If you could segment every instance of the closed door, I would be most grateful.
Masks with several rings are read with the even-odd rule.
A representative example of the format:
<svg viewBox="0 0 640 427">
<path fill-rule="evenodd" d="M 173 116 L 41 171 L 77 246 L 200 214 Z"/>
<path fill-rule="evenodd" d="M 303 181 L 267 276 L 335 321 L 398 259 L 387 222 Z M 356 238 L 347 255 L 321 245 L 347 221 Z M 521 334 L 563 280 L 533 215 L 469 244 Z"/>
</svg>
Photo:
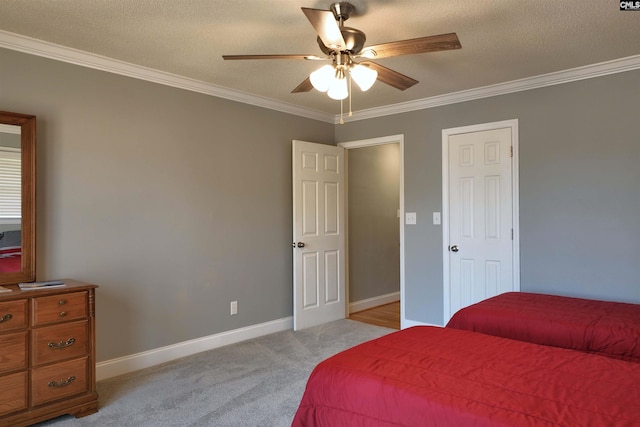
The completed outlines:
<svg viewBox="0 0 640 427">
<path fill-rule="evenodd" d="M 520 290 L 514 278 L 513 161 L 513 127 L 501 127 L 493 129 L 447 134 L 446 147 L 448 154 L 448 203 L 447 210 L 448 228 L 443 232 L 448 233 L 448 243 L 445 254 L 449 264 L 448 287 L 445 292 L 445 323 L 459 309 L 507 291 Z"/>
<path fill-rule="evenodd" d="M 346 314 L 345 278 L 344 173 L 344 148 L 293 140 L 293 223 L 294 329 L 296 330 L 344 318 Z"/>
</svg>

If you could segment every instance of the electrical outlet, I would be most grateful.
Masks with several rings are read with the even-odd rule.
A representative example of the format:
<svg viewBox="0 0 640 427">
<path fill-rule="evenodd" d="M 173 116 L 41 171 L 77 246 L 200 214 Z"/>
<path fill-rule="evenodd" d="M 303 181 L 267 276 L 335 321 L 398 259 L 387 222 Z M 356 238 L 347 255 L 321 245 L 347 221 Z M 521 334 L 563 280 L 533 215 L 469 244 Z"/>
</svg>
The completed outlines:
<svg viewBox="0 0 640 427">
<path fill-rule="evenodd" d="M 230 304 L 230 315 L 236 315 L 238 312 L 238 302 L 236 301 L 232 301 Z"/>
</svg>

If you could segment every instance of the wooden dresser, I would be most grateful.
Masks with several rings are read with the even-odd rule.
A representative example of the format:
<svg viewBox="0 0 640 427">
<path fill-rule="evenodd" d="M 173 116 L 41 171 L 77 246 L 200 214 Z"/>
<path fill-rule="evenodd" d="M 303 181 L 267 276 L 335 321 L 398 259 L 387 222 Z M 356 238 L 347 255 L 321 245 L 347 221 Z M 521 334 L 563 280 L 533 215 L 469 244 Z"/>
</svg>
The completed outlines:
<svg viewBox="0 0 640 427">
<path fill-rule="evenodd" d="M 95 370 L 95 285 L 64 279 L 65 287 L 22 291 L 15 285 L 5 285 L 13 291 L 0 294 L 0 426 L 25 426 L 65 414 L 72 414 L 79 418 L 98 411 L 98 395 L 96 391 Z"/>
</svg>

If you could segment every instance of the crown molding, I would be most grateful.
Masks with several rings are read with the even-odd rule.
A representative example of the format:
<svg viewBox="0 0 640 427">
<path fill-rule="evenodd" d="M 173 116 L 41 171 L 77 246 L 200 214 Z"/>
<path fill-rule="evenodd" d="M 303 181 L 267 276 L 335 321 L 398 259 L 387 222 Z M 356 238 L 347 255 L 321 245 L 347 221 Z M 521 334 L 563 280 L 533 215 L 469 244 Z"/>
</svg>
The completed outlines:
<svg viewBox="0 0 640 427">
<path fill-rule="evenodd" d="M 604 62 L 517 80 L 432 97 L 353 112 L 352 116 L 344 119 L 344 122 L 349 122 L 414 111 L 485 98 L 550 86 L 640 69 L 640 54 Z M 339 124 L 340 116 L 336 115 L 334 123 Z"/>
<path fill-rule="evenodd" d="M 341 116 L 303 107 L 193 79 L 188 78 L 67 47 L 13 33 L 0 30 L 0 48 L 4 48 L 99 70 L 230 100 L 308 118 L 329 123 L 338 124 Z M 488 86 L 401 103 L 357 111 L 350 117 L 344 119 L 344 123 L 420 110 L 523 91 L 639 69 L 640 65 L 640 55 L 636 55 L 604 62 Z"/>
<path fill-rule="evenodd" d="M 0 30 L 0 47 L 25 53 L 125 76 L 213 96 L 304 117 L 330 123 L 334 122 L 335 115 L 263 97 L 201 81 L 180 76 L 146 67 L 140 66 L 103 56 L 63 46 L 17 34 Z"/>
</svg>

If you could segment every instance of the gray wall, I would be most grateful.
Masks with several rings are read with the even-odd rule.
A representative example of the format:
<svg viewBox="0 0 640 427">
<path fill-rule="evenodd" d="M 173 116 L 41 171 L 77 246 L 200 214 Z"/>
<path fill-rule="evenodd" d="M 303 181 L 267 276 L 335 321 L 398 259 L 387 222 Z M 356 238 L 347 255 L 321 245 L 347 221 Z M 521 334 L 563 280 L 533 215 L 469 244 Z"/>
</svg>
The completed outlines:
<svg viewBox="0 0 640 427">
<path fill-rule="evenodd" d="M 96 299 L 98 361 L 102 361 L 246 326 L 292 316 L 292 262 L 291 141 L 295 139 L 334 143 L 334 125 L 11 51 L 0 49 L 0 109 L 37 115 L 37 163 L 37 275 L 39 280 L 69 277 L 100 284 Z M 229 316 L 229 303 L 238 300 L 239 315 Z"/>
<path fill-rule="evenodd" d="M 397 216 L 399 205 L 400 153 L 398 143 L 356 148 L 347 150 L 348 166 L 348 206 L 349 260 L 349 302 L 351 303 L 391 293 L 400 291 L 400 273 L 399 220 Z"/>
<path fill-rule="evenodd" d="M 640 209 L 640 143 L 636 125 L 640 102 L 640 70 L 475 101 L 339 125 L 333 125 L 6 50 L 0 49 L 0 109 L 38 115 L 38 172 L 37 259 L 38 279 L 72 277 L 101 285 L 97 297 L 98 357 L 101 361 L 292 315 L 291 213 L 291 139 L 331 143 L 399 134 L 405 134 L 405 211 L 417 212 L 418 224 L 405 227 L 406 314 L 409 319 L 429 323 L 442 323 L 442 229 L 430 223 L 431 211 L 441 211 L 441 129 L 514 118 L 520 119 L 521 290 L 640 302 L 640 228 L 637 220 Z M 239 300 L 239 315 L 229 316 L 229 301 Z"/>
<path fill-rule="evenodd" d="M 441 129 L 509 119 L 519 119 L 520 171 L 521 290 L 634 302 L 640 302 L 640 228 L 638 221 L 640 209 L 640 142 L 636 115 L 640 108 L 640 70 L 618 74 L 458 104 L 350 123 L 336 127 L 336 137 L 339 142 L 404 133 L 405 210 L 417 212 L 418 224 L 405 226 L 405 263 L 406 317 L 414 321 L 441 324 L 443 316 L 442 255 L 442 227 L 430 224 L 431 212 L 442 210 Z"/>
</svg>

